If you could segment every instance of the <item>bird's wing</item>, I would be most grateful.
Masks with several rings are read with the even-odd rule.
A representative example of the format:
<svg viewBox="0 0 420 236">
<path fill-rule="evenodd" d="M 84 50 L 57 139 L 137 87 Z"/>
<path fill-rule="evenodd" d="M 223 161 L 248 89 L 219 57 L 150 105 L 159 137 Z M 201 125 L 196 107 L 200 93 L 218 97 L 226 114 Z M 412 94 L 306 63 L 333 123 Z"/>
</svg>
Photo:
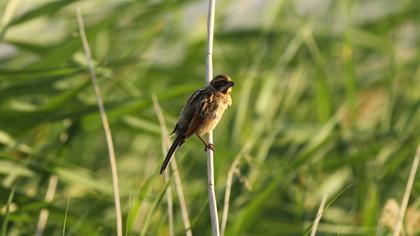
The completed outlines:
<svg viewBox="0 0 420 236">
<path fill-rule="evenodd" d="M 194 114 L 192 119 L 187 129 L 184 134 L 185 137 L 187 138 L 194 134 L 201 125 L 203 123 L 204 119 L 203 117 L 197 114 Z"/>
<path fill-rule="evenodd" d="M 184 134 L 187 129 L 190 123 L 193 118 L 194 112 L 194 110 L 191 103 L 195 103 L 200 95 L 201 94 L 203 93 L 203 89 L 199 89 L 192 94 L 187 101 L 181 112 L 179 119 L 171 134 L 171 135 L 175 133 L 178 135 L 179 134 Z"/>
<path fill-rule="evenodd" d="M 207 117 L 209 102 L 212 96 L 211 95 L 211 91 L 203 89 L 196 91 L 188 102 L 188 107 L 192 109 L 191 114 L 191 118 L 192 117 L 189 123 L 188 124 L 186 131 L 184 133 L 185 137 L 189 137 L 196 132 L 196 131 L 202 124 Z"/>
<path fill-rule="evenodd" d="M 197 90 L 191 95 L 186 104 L 186 107 L 191 107 L 196 106 L 197 103 L 201 103 L 203 99 L 209 92 L 209 90 L 205 88 L 202 88 Z"/>
</svg>

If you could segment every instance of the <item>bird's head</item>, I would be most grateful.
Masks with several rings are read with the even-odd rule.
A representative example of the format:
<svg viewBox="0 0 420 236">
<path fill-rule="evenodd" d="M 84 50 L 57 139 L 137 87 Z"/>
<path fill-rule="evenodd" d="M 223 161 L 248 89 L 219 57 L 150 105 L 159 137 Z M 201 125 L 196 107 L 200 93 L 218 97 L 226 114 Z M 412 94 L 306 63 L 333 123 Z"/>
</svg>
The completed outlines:
<svg viewBox="0 0 420 236">
<path fill-rule="evenodd" d="M 218 75 L 210 82 L 210 86 L 214 88 L 217 91 L 223 93 L 230 93 L 231 89 L 235 84 L 228 75 Z"/>
</svg>

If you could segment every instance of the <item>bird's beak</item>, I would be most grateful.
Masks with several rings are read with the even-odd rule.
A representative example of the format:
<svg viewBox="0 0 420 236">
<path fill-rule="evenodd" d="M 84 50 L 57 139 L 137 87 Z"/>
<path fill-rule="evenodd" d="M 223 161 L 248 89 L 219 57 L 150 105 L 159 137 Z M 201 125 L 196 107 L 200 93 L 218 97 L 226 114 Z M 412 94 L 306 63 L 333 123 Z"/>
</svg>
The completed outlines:
<svg viewBox="0 0 420 236">
<path fill-rule="evenodd" d="M 232 81 L 229 81 L 228 86 L 229 87 L 234 87 L 235 85 L 236 84 Z"/>
</svg>

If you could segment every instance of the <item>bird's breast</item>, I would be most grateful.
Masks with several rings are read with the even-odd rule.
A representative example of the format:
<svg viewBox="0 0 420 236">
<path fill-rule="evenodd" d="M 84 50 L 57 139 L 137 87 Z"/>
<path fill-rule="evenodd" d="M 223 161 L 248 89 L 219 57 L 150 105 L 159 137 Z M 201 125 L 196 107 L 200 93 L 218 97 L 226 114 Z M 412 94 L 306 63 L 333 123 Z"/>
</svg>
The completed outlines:
<svg viewBox="0 0 420 236">
<path fill-rule="evenodd" d="M 209 132 L 214 129 L 222 117 L 226 109 L 231 105 L 231 101 L 230 96 L 226 96 L 228 97 L 218 97 L 213 99 L 218 102 L 213 102 L 210 104 L 209 111 L 210 111 L 206 116 L 206 117 L 203 122 L 203 123 L 197 131 L 197 134 L 201 136 Z"/>
</svg>

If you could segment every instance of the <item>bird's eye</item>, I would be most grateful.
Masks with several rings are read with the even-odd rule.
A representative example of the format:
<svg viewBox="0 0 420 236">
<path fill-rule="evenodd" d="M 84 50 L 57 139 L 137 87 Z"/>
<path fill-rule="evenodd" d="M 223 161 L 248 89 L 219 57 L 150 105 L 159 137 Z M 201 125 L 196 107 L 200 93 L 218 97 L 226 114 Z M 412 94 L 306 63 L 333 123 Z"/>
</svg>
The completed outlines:
<svg viewBox="0 0 420 236">
<path fill-rule="evenodd" d="M 223 83 L 219 83 L 218 85 L 218 89 L 220 90 L 224 90 L 226 88 L 226 84 L 222 82 Z"/>
</svg>

